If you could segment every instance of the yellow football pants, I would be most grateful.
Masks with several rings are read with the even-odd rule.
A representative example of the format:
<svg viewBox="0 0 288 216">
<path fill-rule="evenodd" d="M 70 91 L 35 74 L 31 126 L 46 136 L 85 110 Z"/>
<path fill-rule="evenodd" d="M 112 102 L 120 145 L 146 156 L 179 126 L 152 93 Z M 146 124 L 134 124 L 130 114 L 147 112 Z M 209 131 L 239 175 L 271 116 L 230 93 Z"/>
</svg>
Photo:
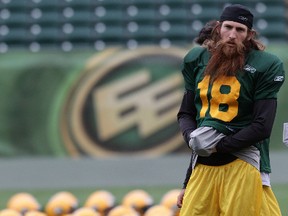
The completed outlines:
<svg viewBox="0 0 288 216">
<path fill-rule="evenodd" d="M 197 164 L 191 176 L 186 188 L 182 207 L 180 212 L 180 216 L 244 216 L 260 216 L 260 211 L 262 203 L 262 183 L 260 173 L 256 168 L 244 161 L 238 159 L 228 164 L 221 166 L 210 166 L 199 164 Z"/>
</svg>

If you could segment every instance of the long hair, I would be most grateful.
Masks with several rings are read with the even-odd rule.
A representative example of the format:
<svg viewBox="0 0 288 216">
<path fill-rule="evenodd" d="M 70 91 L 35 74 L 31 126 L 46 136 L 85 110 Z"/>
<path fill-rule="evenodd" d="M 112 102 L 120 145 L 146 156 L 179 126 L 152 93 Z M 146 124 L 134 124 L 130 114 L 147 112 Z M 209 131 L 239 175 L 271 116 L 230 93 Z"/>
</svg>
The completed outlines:
<svg viewBox="0 0 288 216">
<path fill-rule="evenodd" d="M 220 77 L 236 75 L 238 71 L 243 69 L 245 62 L 245 58 L 247 54 L 251 49 L 260 50 L 264 50 L 265 46 L 261 42 L 256 39 L 256 31 L 248 29 L 248 34 L 253 36 L 249 39 L 245 39 L 244 43 L 236 44 L 235 49 L 232 49 L 227 46 L 226 42 L 222 40 L 220 34 L 220 30 L 222 23 L 217 23 L 213 29 L 211 33 L 211 38 L 209 38 L 203 42 L 203 46 L 207 47 L 207 48 L 211 54 L 211 57 L 205 70 L 204 74 L 210 76 L 210 84 L 216 79 Z"/>
<path fill-rule="evenodd" d="M 205 25 L 200 31 L 198 35 L 194 40 L 194 42 L 200 45 L 205 45 L 205 41 L 206 41 L 212 37 L 212 32 L 216 25 L 217 25 L 218 21 L 216 20 L 210 20 L 212 21 L 208 21 Z"/>
</svg>

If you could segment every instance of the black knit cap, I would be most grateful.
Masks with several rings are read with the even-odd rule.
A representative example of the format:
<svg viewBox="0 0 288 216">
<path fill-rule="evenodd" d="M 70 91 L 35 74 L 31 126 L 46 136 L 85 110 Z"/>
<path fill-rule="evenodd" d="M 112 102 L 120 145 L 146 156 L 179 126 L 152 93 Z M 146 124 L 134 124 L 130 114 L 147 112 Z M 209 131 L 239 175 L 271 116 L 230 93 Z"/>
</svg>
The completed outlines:
<svg viewBox="0 0 288 216">
<path fill-rule="evenodd" d="M 240 23 L 245 25 L 250 29 L 252 28 L 253 24 L 253 15 L 249 10 L 248 8 L 242 5 L 238 4 L 235 4 L 225 7 L 220 18 L 220 21 L 232 21 Z"/>
</svg>

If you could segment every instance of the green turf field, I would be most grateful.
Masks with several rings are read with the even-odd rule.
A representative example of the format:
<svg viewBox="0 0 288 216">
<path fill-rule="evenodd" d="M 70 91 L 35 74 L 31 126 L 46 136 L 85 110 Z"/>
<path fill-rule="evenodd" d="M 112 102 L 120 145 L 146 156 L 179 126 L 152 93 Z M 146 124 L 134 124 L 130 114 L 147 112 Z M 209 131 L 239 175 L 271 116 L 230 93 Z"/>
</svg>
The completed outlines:
<svg viewBox="0 0 288 216">
<path fill-rule="evenodd" d="M 178 186 L 171 186 L 167 186 L 147 187 L 137 187 L 139 188 L 131 187 L 126 187 L 92 188 L 75 188 L 71 189 L 67 188 L 61 190 L 71 191 L 79 200 L 79 207 L 81 207 L 88 196 L 93 192 L 100 189 L 104 189 L 110 191 L 115 195 L 117 203 L 121 202 L 121 200 L 125 194 L 131 190 L 136 189 L 143 189 L 149 193 L 150 193 L 153 198 L 155 203 L 158 203 L 163 195 L 168 191 L 177 187 Z M 59 189 L 40 189 L 42 190 L 36 189 L 38 190 L 24 190 L 26 191 L 20 190 L 4 190 L 0 191 L 1 196 L 0 197 L 0 208 L 3 209 L 8 200 L 13 194 L 21 192 L 26 192 L 30 193 L 35 196 L 35 197 L 39 202 L 43 206 L 53 194 L 60 191 Z M 288 183 L 286 184 L 275 184 L 272 186 L 275 194 L 279 202 L 280 207 L 283 215 L 284 216 L 288 214 Z"/>
</svg>

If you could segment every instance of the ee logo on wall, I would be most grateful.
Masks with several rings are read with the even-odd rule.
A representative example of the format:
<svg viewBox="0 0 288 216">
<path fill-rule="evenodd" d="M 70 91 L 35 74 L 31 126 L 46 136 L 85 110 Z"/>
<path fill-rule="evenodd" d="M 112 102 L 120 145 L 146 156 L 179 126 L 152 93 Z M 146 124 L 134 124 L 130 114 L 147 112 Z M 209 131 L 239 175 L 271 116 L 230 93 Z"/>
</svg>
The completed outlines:
<svg viewBox="0 0 288 216">
<path fill-rule="evenodd" d="M 64 143 L 71 155 L 82 155 L 103 156 L 131 154 L 162 155 L 173 151 L 183 145 L 183 140 L 176 121 L 176 117 L 183 94 L 183 82 L 181 72 L 181 64 L 186 51 L 178 48 L 163 49 L 158 47 L 144 47 L 133 50 L 108 49 L 98 54 L 88 61 L 85 69 L 70 93 L 62 113 L 61 128 Z"/>
</svg>

